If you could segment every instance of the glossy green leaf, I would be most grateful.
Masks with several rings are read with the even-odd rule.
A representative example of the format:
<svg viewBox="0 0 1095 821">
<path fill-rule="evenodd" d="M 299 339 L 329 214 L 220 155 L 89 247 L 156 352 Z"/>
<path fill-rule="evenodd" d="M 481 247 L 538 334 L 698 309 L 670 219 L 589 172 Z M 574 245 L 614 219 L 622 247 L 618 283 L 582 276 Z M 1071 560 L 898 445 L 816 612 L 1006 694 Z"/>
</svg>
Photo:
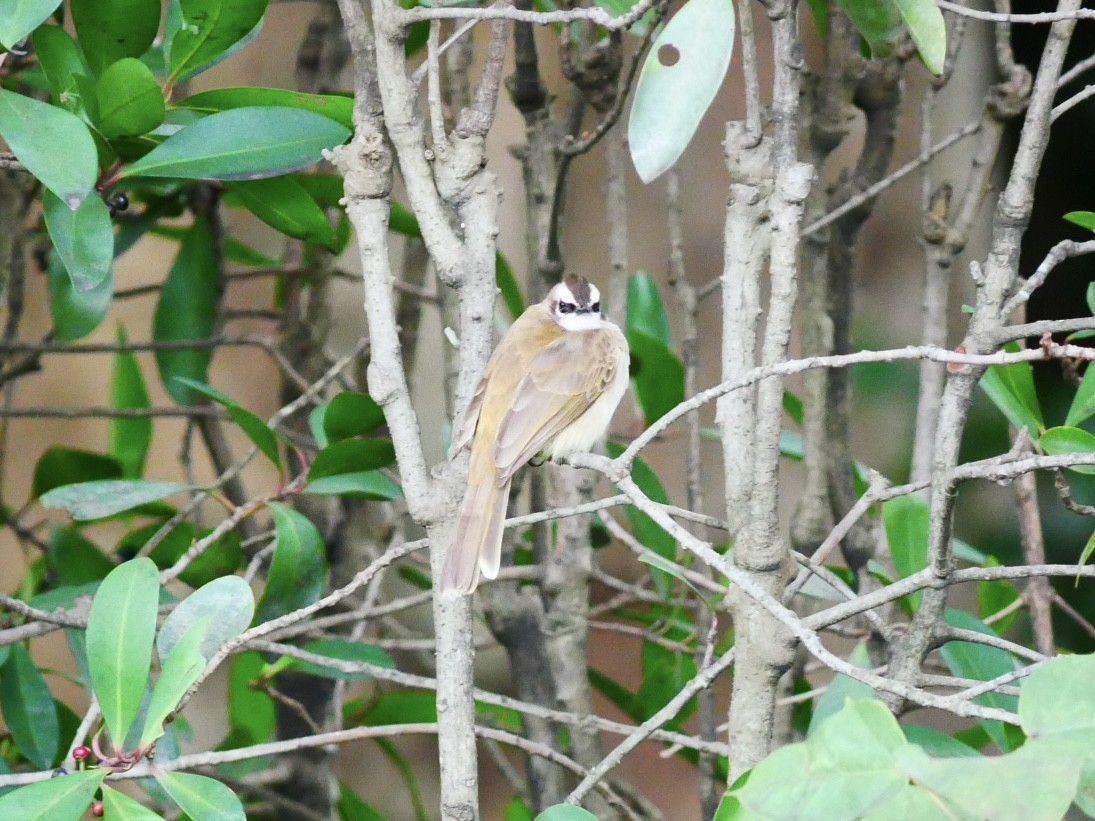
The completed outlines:
<svg viewBox="0 0 1095 821">
<path fill-rule="evenodd" d="M 1035 390 L 1032 367 L 1028 361 L 1004 366 L 993 366 L 987 369 L 980 383 L 981 387 L 1013 426 L 1017 428 L 1027 427 L 1032 437 L 1036 437 L 1045 428 L 1039 402 Z M 1003 348 L 1010 353 L 1020 350 L 1016 343 L 1010 343 Z"/>
<path fill-rule="evenodd" d="M 882 508 L 884 526 L 894 566 L 900 577 L 907 577 L 923 569 L 927 564 L 929 512 L 928 503 L 923 497 L 914 494 L 895 498 L 884 502 Z M 913 602 L 918 604 L 921 594 L 917 592 L 909 595 Z"/>
<path fill-rule="evenodd" d="M 43 197 L 43 210 L 47 229 L 55 249 L 78 292 L 84 292 L 94 289 L 110 277 L 114 253 L 114 236 L 108 207 L 98 196 L 88 197 L 74 211 L 51 192 L 47 191 Z"/>
<path fill-rule="evenodd" d="M 78 115 L 85 115 L 88 119 L 97 114 L 97 101 L 94 96 L 92 74 L 81 48 L 65 29 L 57 25 L 43 25 L 33 33 L 32 41 L 39 65 L 46 77 L 52 102 Z"/>
<path fill-rule="evenodd" d="M 340 638 L 319 639 L 304 645 L 301 649 L 305 651 L 340 661 L 362 662 L 389 669 L 395 669 L 395 663 L 389 654 L 381 648 L 367 644 Z M 347 672 L 306 661 L 290 658 L 287 667 L 321 677 L 340 680 L 362 680 L 370 678 L 371 674 L 367 672 Z"/>
<path fill-rule="evenodd" d="M 113 570 L 115 563 L 103 553 L 95 543 L 87 538 L 75 527 L 54 526 L 51 530 L 46 550 L 47 562 L 59 585 L 76 587 L 100 581 Z"/>
<path fill-rule="evenodd" d="M 412 211 L 398 202 L 392 201 L 390 206 L 389 225 L 390 231 L 412 238 L 422 238 L 421 230 L 417 220 Z"/>
<path fill-rule="evenodd" d="M 77 290 L 59 255 L 53 252 L 50 256 L 49 274 L 50 309 L 58 341 L 75 341 L 88 335 L 100 325 L 112 301 L 113 293 L 113 277 L 112 272 L 95 287 L 86 291 Z"/>
<path fill-rule="evenodd" d="M 171 79 L 183 79 L 210 65 L 251 33 L 260 23 L 267 6 L 267 0 L 181 0 L 179 6 L 182 16 L 182 25 L 170 42 L 169 61 Z"/>
<path fill-rule="evenodd" d="M 339 781 L 339 800 L 336 807 L 340 821 L 385 821 L 384 817 L 370 805 L 362 799 L 344 783 Z"/>
<path fill-rule="evenodd" d="M 35 467 L 32 485 L 32 497 L 37 498 L 55 488 L 81 482 L 119 478 L 122 476 L 122 466 L 113 456 L 58 446 L 54 446 L 46 450 L 40 458 Z"/>
<path fill-rule="evenodd" d="M 223 645 L 246 630 L 253 618 L 255 605 L 251 588 L 244 579 L 238 576 L 225 576 L 209 582 L 184 599 L 167 617 L 160 628 L 156 642 L 157 651 L 160 663 L 164 665 L 177 644 L 198 624 L 203 625 L 197 649 L 206 659 L 212 658 Z"/>
<path fill-rule="evenodd" d="M 164 121 L 166 110 L 164 98 L 159 83 L 144 62 L 130 56 L 111 64 L 101 74 L 96 84 L 96 95 L 98 106 L 98 127 L 102 134 L 108 138 L 140 136 L 154 130 Z"/>
<path fill-rule="evenodd" d="M 262 106 L 298 108 L 314 112 L 336 121 L 348 128 L 352 128 L 353 100 L 351 96 L 308 94 L 289 89 L 253 87 L 234 87 L 217 89 L 201 92 L 174 103 L 174 107 L 211 113 L 239 108 Z"/>
<path fill-rule="evenodd" d="M 1072 427 L 1055 427 L 1045 431 L 1037 441 L 1040 448 L 1050 455 L 1065 455 L 1077 453 L 1095 453 L 1095 436 L 1083 429 Z M 1075 465 L 1067 469 L 1084 474 L 1095 475 L 1095 465 Z"/>
<path fill-rule="evenodd" d="M 255 744 L 266 740 L 272 735 L 276 721 L 276 712 L 273 701 L 269 695 L 250 687 L 249 683 L 258 678 L 266 664 L 262 656 L 253 650 L 233 656 L 230 664 L 229 675 L 228 707 L 229 723 L 233 730 L 243 730 Z"/>
<path fill-rule="evenodd" d="M 71 209 L 77 208 L 92 191 L 97 177 L 97 151 L 90 133 L 84 123 L 70 111 L 0 88 L 0 135 L 8 144 L 9 149 L 29 172 Z"/>
<path fill-rule="evenodd" d="M 120 748 L 140 708 L 150 671 L 159 595 L 159 580 L 155 565 L 149 558 L 137 558 L 121 564 L 104 579 L 97 591 L 89 614 L 86 635 L 87 652 L 91 679 L 104 719 L 116 748 Z"/>
<path fill-rule="evenodd" d="M 695 677 L 697 670 L 695 660 L 691 654 L 674 651 L 653 642 L 645 641 L 642 646 L 641 657 L 642 680 L 632 702 L 633 716 L 637 721 L 645 721 L 654 715 L 673 699 L 687 683 Z M 696 709 L 696 702 L 691 698 L 665 727 L 678 730 Z"/>
<path fill-rule="evenodd" d="M 201 821 L 247 821 L 239 799 L 228 787 L 215 779 L 200 775 L 174 772 L 163 772 L 155 775 L 156 781 L 162 787 L 187 815 Z"/>
<path fill-rule="evenodd" d="M 40 500 L 44 506 L 65 509 L 74 519 L 82 520 L 103 518 L 150 502 L 154 502 L 185 490 L 193 489 L 188 485 L 175 482 L 140 480 L 102 480 L 64 485 L 43 494 Z"/>
<path fill-rule="evenodd" d="M 271 503 L 269 506 L 273 514 L 276 533 L 276 546 L 267 577 L 267 582 L 258 606 L 256 623 L 262 623 L 312 603 L 318 599 L 325 584 L 327 568 L 326 551 L 321 535 L 313 523 L 298 511 L 279 503 Z"/>
<path fill-rule="evenodd" d="M 646 424 L 651 424 L 684 400 L 684 368 L 679 357 L 659 341 L 643 333 L 636 331 L 627 333 L 631 356 L 631 374 Z"/>
<path fill-rule="evenodd" d="M 637 540 L 658 555 L 671 561 L 676 561 L 676 541 L 646 514 L 630 505 L 625 508 Z M 652 500 L 659 503 L 669 504 L 669 497 L 654 471 L 640 458 L 635 461 L 632 468 L 632 476 L 643 492 Z M 671 578 L 660 569 L 652 568 L 651 573 L 659 594 L 663 596 L 668 595 L 672 583 Z M 614 442 L 608 442 L 607 447 L 608 454 L 614 458 L 624 451 L 624 446 Z"/>
<path fill-rule="evenodd" d="M 26 759 L 39 769 L 47 769 L 51 767 L 59 746 L 59 729 L 57 712 L 48 685 L 22 643 L 12 644 L 6 663 L 0 671 L 0 712 L 16 746 Z"/>
<path fill-rule="evenodd" d="M 175 381 L 210 399 L 227 408 L 231 419 L 246 433 L 248 437 L 268 459 L 276 465 L 281 466 L 276 434 L 262 419 L 252 412 L 244 408 L 232 398 L 201 381 L 178 376 Z"/>
<path fill-rule="evenodd" d="M 341 496 L 379 501 L 388 501 L 402 497 L 402 490 L 400 485 L 379 470 L 371 470 L 320 477 L 308 483 L 302 491 L 307 494 Z"/>
<path fill-rule="evenodd" d="M 1075 211 L 1064 214 L 1063 219 L 1085 229 L 1095 231 L 1095 212 L 1087 211 Z M 1095 308 L 1092 312 L 1095 313 Z"/>
<path fill-rule="evenodd" d="M 351 391 L 343 391 L 335 396 L 326 406 L 322 418 L 323 430 L 329 442 L 334 442 L 368 433 L 386 423 L 383 411 L 368 394 Z"/>
<path fill-rule="evenodd" d="M 1001 649 L 971 642 L 951 641 L 940 647 L 940 654 L 954 676 L 987 681 L 1015 670 L 1018 665 L 1013 656 Z M 946 621 L 953 626 L 994 636 L 994 631 L 974 616 L 964 611 L 949 609 L 945 615 Z M 1015 747 L 1003 723 L 993 720 L 979 720 L 980 724 L 1000 749 L 1007 751 Z M 1013 711 L 1017 709 L 1017 701 L 1015 696 L 993 692 L 977 697 L 974 702 L 987 706 Z"/>
<path fill-rule="evenodd" d="M 179 576 L 180 581 L 194 588 L 199 588 L 213 580 L 234 573 L 246 562 L 238 533 L 230 530 L 218 538 L 187 566 Z M 186 522 L 182 522 L 169 532 L 168 536 L 154 548 L 149 555 L 161 569 L 170 567 L 188 550 L 195 538 L 203 538 L 209 534 L 208 528 L 196 533 L 193 526 Z M 127 535 L 123 542 L 132 550 L 139 550 L 159 528 L 159 524 L 154 524 Z"/>
<path fill-rule="evenodd" d="M 0 45 L 7 50 L 12 50 L 52 14 L 63 0 L 9 0 L 0 7 Z"/>
<path fill-rule="evenodd" d="M 1095 655 L 1056 657 L 1036 669 L 1026 678 L 1019 704 L 1019 716 L 1024 731 L 1033 738 L 1045 738 L 1053 734 L 1082 730 L 1090 733 L 1095 732 Z"/>
<path fill-rule="evenodd" d="M 160 0 L 75 0 L 72 4 L 72 16 L 78 39 L 82 46 L 92 70 L 97 74 L 113 63 L 124 58 L 136 58 L 144 54 L 152 44 L 159 28 L 160 16 Z"/>
<path fill-rule="evenodd" d="M 1095 550 L 1095 530 L 1086 542 L 1077 563 L 1080 566 L 1086 565 L 1092 554 Z M 1078 587 L 1081 576 L 1078 570 L 1075 582 Z"/>
<path fill-rule="evenodd" d="M 496 256 L 496 283 L 500 291 L 503 302 L 511 318 L 515 319 L 525 311 L 525 302 L 515 275 L 507 259 L 502 253 L 498 252 Z"/>
<path fill-rule="evenodd" d="M 110 452 L 122 465 L 124 479 L 139 479 L 142 475 L 152 437 L 153 423 L 152 418 L 116 418 L 110 420 Z M 119 409 L 146 409 L 151 407 L 151 401 L 135 354 L 131 351 L 121 350 L 114 357 L 111 385 L 112 407 Z M 118 342 L 123 345 L 128 341 L 124 326 L 118 325 Z"/>
<path fill-rule="evenodd" d="M 208 658 L 199 650 L 208 630 L 216 617 L 211 613 L 191 623 L 183 635 L 172 645 L 165 658 L 161 656 L 161 669 L 155 684 L 146 710 L 145 721 L 139 744 L 142 749 L 146 749 L 164 734 L 164 722 L 175 709 L 186 692 L 198 679 L 205 667 Z"/>
<path fill-rule="evenodd" d="M 159 342 L 206 339 L 213 335 L 219 298 L 217 282 L 217 265 L 213 238 L 206 222 L 198 218 L 184 236 L 174 263 L 163 286 L 153 320 L 153 338 Z M 171 350 L 156 350 L 155 357 L 162 382 L 174 399 L 181 404 L 196 404 L 201 394 L 175 379 L 181 377 L 205 382 L 212 349 L 202 347 Z"/>
<path fill-rule="evenodd" d="M 870 686 L 843 674 L 836 674 L 823 695 L 817 701 L 809 726 L 808 735 L 812 735 L 823 722 L 843 709 L 848 699 L 869 699 L 875 697 L 875 692 Z M 869 670 L 873 667 L 865 643 L 859 642 L 847 657 L 847 661 L 860 669 Z"/>
<path fill-rule="evenodd" d="M 240 181 L 227 184 L 227 189 L 236 195 L 245 206 L 261 220 L 284 234 L 310 242 L 318 243 L 332 248 L 335 240 L 333 228 L 323 210 L 298 182 L 288 175 L 255 180 Z"/>
<path fill-rule="evenodd" d="M 1078 426 L 1095 414 L 1095 369 L 1089 365 L 1085 371 L 1083 378 L 1070 405 L 1064 426 L 1073 427 Z"/>
<path fill-rule="evenodd" d="M 346 141 L 351 134 L 348 128 L 326 117 L 306 110 L 281 107 L 249 107 L 230 110 L 212 114 L 180 130 L 121 173 L 122 177 L 140 176 L 230 180 L 253 179 L 281 174 L 307 166 L 322 159 L 322 152 Z"/>
<path fill-rule="evenodd" d="M 869 46 L 871 54 L 875 57 L 884 58 L 893 54 L 897 42 L 901 34 L 901 17 L 893 0 L 842 0 L 839 4 Z"/>
<path fill-rule="evenodd" d="M 915 725 L 902 725 L 901 729 L 908 741 L 918 745 L 931 755 L 944 758 L 963 757 L 975 757 L 979 755 L 978 751 L 941 731 L 931 727 Z"/>
<path fill-rule="evenodd" d="M 629 278 L 627 294 L 627 316 L 626 329 L 628 333 L 637 332 L 643 333 L 667 347 L 671 346 L 670 330 L 668 317 L 662 301 L 658 286 L 646 272 L 639 272 Z M 609 311 L 614 306 L 605 306 Z"/>
<path fill-rule="evenodd" d="M 942 74 L 946 56 L 946 26 L 942 13 L 933 0 L 894 0 L 897 9 L 911 36 L 926 67 L 934 74 L 938 76 Z"/>
<path fill-rule="evenodd" d="M 578 806 L 570 804 L 558 804 L 547 808 L 544 811 L 537 815 L 535 821 L 597 821 L 596 816 L 584 809 Z"/>
<path fill-rule="evenodd" d="M 729 65 L 734 43 L 735 13 L 732 0 L 690 0 L 680 8 L 653 42 L 640 73 L 628 124 L 628 142 L 633 162 L 640 178 L 647 184 L 675 164 L 690 141 L 722 83 Z"/>
<path fill-rule="evenodd" d="M 385 439 L 348 439 L 333 442 L 318 453 L 313 461 L 308 474 L 309 482 L 325 477 L 373 470 L 391 465 L 395 460 L 394 448 L 391 442 Z"/>
<path fill-rule="evenodd" d="M 415 723 L 431 723 L 437 721 L 436 695 L 432 692 L 384 691 L 374 700 L 370 699 L 363 714 L 357 716 L 348 711 L 347 718 L 357 725 L 370 726 L 380 726 L 410 722 Z"/>
<path fill-rule="evenodd" d="M 16 789 L 0 798 L 0 818 L 22 821 L 78 821 L 91 804 L 96 791 L 109 771 L 105 769 L 91 769 L 38 782 Z"/>
<path fill-rule="evenodd" d="M 104 811 L 104 817 L 110 821 L 163 821 L 163 817 L 144 806 L 129 796 L 104 784 L 102 788 Z"/>
</svg>

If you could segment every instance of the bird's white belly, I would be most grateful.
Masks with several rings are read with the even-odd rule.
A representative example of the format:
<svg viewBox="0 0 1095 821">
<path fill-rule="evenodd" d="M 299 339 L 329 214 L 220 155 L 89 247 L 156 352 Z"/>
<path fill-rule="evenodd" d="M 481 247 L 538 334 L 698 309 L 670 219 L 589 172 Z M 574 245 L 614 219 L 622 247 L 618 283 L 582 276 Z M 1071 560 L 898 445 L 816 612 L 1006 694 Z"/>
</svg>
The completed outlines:
<svg viewBox="0 0 1095 821">
<path fill-rule="evenodd" d="M 548 455 L 554 459 L 564 457 L 573 453 L 588 452 L 607 429 L 617 407 L 627 387 L 629 379 L 628 357 L 625 352 L 620 358 L 613 380 L 582 416 L 558 434 L 546 449 Z"/>
</svg>

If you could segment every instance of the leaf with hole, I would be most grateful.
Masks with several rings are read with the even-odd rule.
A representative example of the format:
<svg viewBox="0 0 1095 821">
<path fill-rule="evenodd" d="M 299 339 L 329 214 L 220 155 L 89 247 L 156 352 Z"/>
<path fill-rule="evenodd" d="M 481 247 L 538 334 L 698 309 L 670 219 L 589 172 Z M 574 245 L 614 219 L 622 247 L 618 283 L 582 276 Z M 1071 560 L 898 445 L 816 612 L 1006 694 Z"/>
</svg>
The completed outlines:
<svg viewBox="0 0 1095 821">
<path fill-rule="evenodd" d="M 676 13 L 654 41 L 644 61 L 635 92 L 628 125 L 628 143 L 635 168 L 643 182 L 649 183 L 674 165 L 690 141 L 722 83 L 729 65 L 734 43 L 735 13 L 732 0 L 689 0 Z"/>
<path fill-rule="evenodd" d="M 171 177 L 192 179 L 243 180 L 274 176 L 305 167 L 321 160 L 323 151 L 344 143 L 350 135 L 349 129 L 329 118 L 306 110 L 282 107 L 251 107 L 228 110 L 209 115 L 183 128 L 120 173 L 120 177 Z"/>
<path fill-rule="evenodd" d="M 326 579 L 327 570 L 326 549 L 319 531 L 311 521 L 298 511 L 279 503 L 271 503 L 269 507 L 273 514 L 276 533 L 275 551 L 267 576 L 267 582 L 258 606 L 255 622 L 262 623 L 315 602 L 322 592 Z"/>
<path fill-rule="evenodd" d="M 111 277 L 114 248 L 114 235 L 108 206 L 97 196 L 86 197 L 75 211 L 50 191 L 43 194 L 43 212 L 47 229 L 57 254 L 72 280 L 75 290 L 82 293 L 92 290 Z"/>
<path fill-rule="evenodd" d="M 161 291 L 153 319 L 153 338 L 158 342 L 182 342 L 188 340 L 205 340 L 213 335 L 219 298 L 217 282 L 217 265 L 213 238 L 206 220 L 198 218 L 184 235 L 178 253 Z M 205 382 L 211 355 L 209 347 L 182 347 L 175 349 L 158 349 L 154 353 L 161 380 L 174 399 L 184 405 L 196 404 L 201 394 L 175 378 L 182 377 Z"/>
<path fill-rule="evenodd" d="M 28 652 L 20 642 L 12 645 L 7 659 L 0 671 L 0 708 L 11 739 L 20 753 L 38 769 L 47 769 L 51 767 L 60 742 L 58 716 L 48 685 Z"/>
<path fill-rule="evenodd" d="M 77 116 L 67 110 L 0 88 L 0 135 L 8 144 L 8 148 L 25 168 L 70 209 L 76 209 L 92 191 L 96 181 L 98 170 L 97 150 L 88 128 Z"/>
<path fill-rule="evenodd" d="M 140 708 L 150 670 L 159 596 L 159 580 L 155 564 L 149 558 L 137 558 L 121 564 L 104 579 L 97 590 L 88 618 L 86 642 L 91 681 L 114 746 L 119 751 Z"/>
<path fill-rule="evenodd" d="M 122 480 L 118 479 L 76 483 L 58 487 L 41 496 L 40 501 L 44 506 L 64 509 L 76 520 L 99 519 L 168 497 L 185 490 L 192 490 L 192 486 L 175 482 L 143 480 Z"/>
</svg>

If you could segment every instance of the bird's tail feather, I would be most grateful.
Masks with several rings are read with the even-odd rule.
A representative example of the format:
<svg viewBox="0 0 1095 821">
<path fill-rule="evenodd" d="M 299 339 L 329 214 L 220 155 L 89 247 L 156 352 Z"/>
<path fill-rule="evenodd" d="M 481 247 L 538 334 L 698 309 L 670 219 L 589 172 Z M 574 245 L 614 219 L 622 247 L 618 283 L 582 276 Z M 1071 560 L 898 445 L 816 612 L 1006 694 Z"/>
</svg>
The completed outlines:
<svg viewBox="0 0 1095 821">
<path fill-rule="evenodd" d="M 477 586 L 480 572 L 487 578 L 496 578 L 500 565 L 502 536 L 510 485 L 508 481 L 500 487 L 493 482 L 476 483 L 468 487 L 458 512 L 449 549 L 443 566 L 439 590 L 443 593 L 471 594 Z"/>
</svg>

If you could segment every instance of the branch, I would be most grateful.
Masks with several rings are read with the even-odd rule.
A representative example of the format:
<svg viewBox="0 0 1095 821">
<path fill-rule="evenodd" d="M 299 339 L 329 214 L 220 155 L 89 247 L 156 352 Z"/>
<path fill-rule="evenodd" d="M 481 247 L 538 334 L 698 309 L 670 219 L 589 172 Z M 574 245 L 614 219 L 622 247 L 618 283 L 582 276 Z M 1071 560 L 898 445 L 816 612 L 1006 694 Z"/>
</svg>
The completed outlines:
<svg viewBox="0 0 1095 821">
<path fill-rule="evenodd" d="M 566 24 L 579 21 L 592 22 L 610 31 L 614 31 L 628 28 L 645 15 L 660 0 L 641 0 L 622 15 L 614 16 L 598 6 L 594 6 L 547 12 L 538 12 L 498 6 L 482 8 L 430 7 L 422 6 L 401 10 L 393 16 L 399 26 L 406 27 L 421 20 L 444 19 L 464 19 L 480 21 L 493 20 L 505 20 L 542 25 L 561 23 Z"/>
<path fill-rule="evenodd" d="M 969 8 L 946 0 L 936 0 L 936 4 L 940 9 L 973 19 L 996 23 L 1010 23 L 1043 24 L 1084 19 L 1095 19 L 1095 9 L 1082 8 L 1062 11 L 1022 14 L 988 12 Z"/>
</svg>

